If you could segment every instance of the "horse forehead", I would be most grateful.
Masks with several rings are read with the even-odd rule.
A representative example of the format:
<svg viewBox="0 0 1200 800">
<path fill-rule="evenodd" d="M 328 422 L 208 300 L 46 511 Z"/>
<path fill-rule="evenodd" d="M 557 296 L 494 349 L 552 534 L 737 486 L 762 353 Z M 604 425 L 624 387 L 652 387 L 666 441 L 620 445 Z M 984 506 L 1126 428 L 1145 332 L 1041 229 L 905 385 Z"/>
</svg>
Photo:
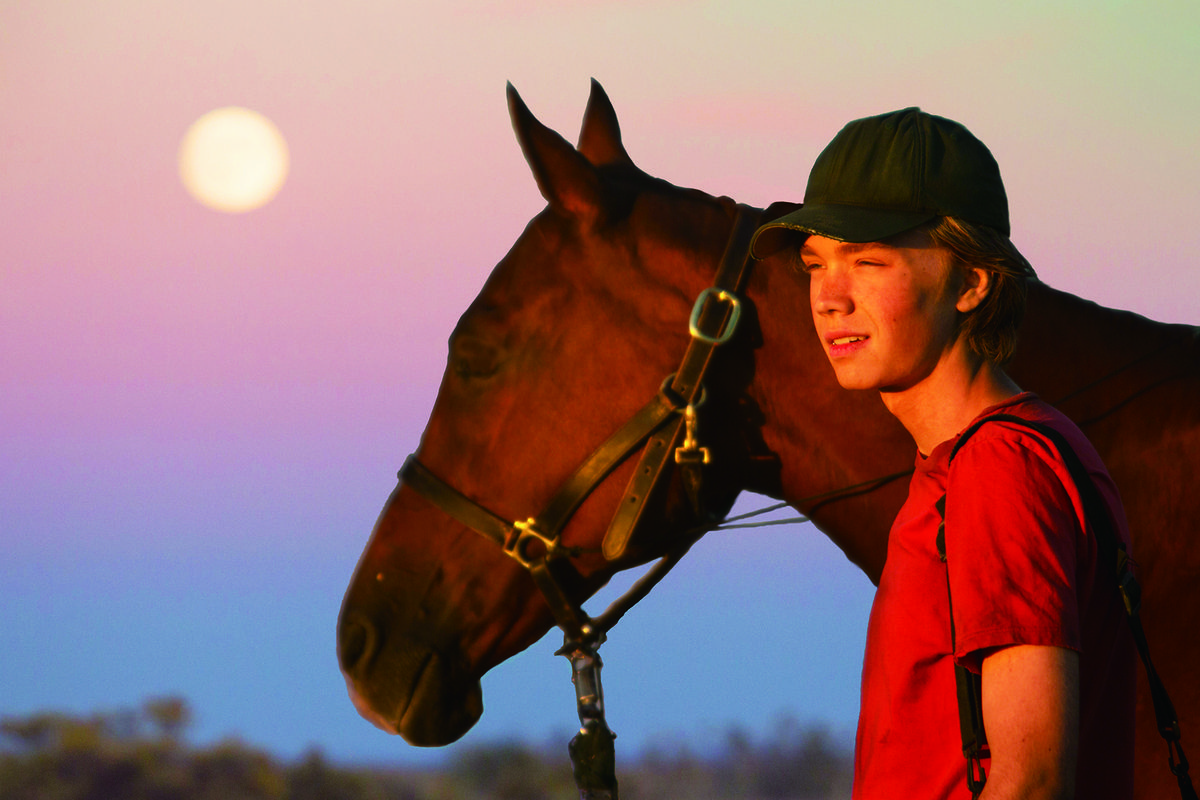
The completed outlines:
<svg viewBox="0 0 1200 800">
<path fill-rule="evenodd" d="M 528 230 L 510 251 L 494 268 L 480 292 L 460 320 L 460 325 L 474 321 L 484 325 L 489 320 L 501 321 L 548 305 L 564 313 L 574 301 L 584 299 L 591 304 L 606 296 L 605 287 L 621 287 L 637 274 L 630 249 L 621 242 L 618 233 L 541 236 L 537 230 Z"/>
</svg>

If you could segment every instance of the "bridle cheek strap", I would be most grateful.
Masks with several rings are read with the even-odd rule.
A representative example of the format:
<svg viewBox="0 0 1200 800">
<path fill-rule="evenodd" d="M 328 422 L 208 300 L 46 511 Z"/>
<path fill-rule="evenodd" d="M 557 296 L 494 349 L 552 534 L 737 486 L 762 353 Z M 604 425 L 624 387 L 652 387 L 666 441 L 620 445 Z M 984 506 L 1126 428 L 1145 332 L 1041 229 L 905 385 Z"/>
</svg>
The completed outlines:
<svg viewBox="0 0 1200 800">
<path fill-rule="evenodd" d="M 746 281 L 751 261 L 750 244 L 758 223 L 758 215 L 749 207 L 739 204 L 735 221 L 712 286 L 701 293 L 695 304 L 689 325 L 691 338 L 680 367 L 664 387 L 686 407 L 693 407 L 702 391 L 702 383 L 716 348 L 730 340 L 736 332 L 741 308 L 738 296 Z M 686 428 L 687 419 L 681 415 L 669 426 L 649 439 L 603 541 L 603 552 L 608 561 L 615 561 L 623 555 L 645 511 L 650 494 L 663 475 L 672 456 L 685 469 L 685 480 L 694 499 L 699 497 L 699 461 L 681 457 L 675 445 Z"/>
</svg>

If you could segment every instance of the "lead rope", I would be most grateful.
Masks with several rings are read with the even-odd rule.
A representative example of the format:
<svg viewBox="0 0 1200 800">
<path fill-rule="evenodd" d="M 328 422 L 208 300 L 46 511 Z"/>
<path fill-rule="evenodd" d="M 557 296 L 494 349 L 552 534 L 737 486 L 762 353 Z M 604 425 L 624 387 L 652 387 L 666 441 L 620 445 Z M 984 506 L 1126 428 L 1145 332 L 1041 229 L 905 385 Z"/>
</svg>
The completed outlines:
<svg viewBox="0 0 1200 800">
<path fill-rule="evenodd" d="M 575 689 L 578 714 L 581 726 L 579 731 L 570 741 L 568 749 L 572 763 L 574 780 L 580 792 L 580 800 L 618 800 L 618 787 L 615 772 L 615 735 L 608 726 L 605 717 L 602 686 L 600 676 L 602 661 L 596 651 L 600 643 L 565 641 L 563 647 L 557 654 L 566 656 L 572 665 L 572 679 Z"/>
<path fill-rule="evenodd" d="M 597 651 L 605 639 L 606 631 L 612 628 L 628 609 L 645 596 L 690 549 L 690 543 L 709 531 L 801 523 L 807 521 L 805 516 L 752 523 L 728 524 L 773 512 L 788 504 L 780 503 L 728 519 L 721 523 L 703 527 L 689 532 L 688 545 L 666 555 L 638 580 L 621 601 L 593 620 L 591 639 L 579 642 L 564 634 L 564 646 L 555 654 L 565 656 L 571 664 L 580 728 L 568 745 L 574 778 L 581 800 L 618 800 L 618 784 L 615 772 L 615 733 L 609 728 L 605 716 L 601 671 L 603 663 Z"/>
</svg>

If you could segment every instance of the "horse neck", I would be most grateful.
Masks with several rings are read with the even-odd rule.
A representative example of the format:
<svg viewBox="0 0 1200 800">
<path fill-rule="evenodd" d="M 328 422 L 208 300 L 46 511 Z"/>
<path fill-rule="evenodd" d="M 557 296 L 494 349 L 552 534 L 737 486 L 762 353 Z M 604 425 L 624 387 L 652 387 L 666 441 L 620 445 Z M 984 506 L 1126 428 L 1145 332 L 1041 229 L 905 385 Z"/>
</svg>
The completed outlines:
<svg viewBox="0 0 1200 800">
<path fill-rule="evenodd" d="M 1123 397 L 1169 375 L 1189 373 L 1194 380 L 1197 369 L 1195 352 L 1196 328 L 1155 322 L 1128 311 L 1110 309 L 1035 281 L 1030 287 L 1026 314 L 1015 357 L 1007 369 L 1020 386 L 1033 391 L 1084 426 L 1111 415 Z M 1184 356 L 1190 346 L 1193 356 Z"/>
</svg>

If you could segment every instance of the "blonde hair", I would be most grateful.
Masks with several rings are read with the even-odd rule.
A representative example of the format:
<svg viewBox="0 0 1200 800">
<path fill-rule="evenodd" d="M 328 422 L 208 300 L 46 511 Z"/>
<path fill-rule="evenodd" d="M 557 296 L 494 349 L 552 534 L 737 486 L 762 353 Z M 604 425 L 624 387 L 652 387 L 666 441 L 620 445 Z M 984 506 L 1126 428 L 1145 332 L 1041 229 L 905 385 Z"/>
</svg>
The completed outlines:
<svg viewBox="0 0 1200 800">
<path fill-rule="evenodd" d="M 1015 350 L 1018 331 L 1024 314 L 1028 282 L 1037 278 L 1034 269 L 1007 237 L 990 227 L 943 215 L 927 225 L 927 232 L 933 244 L 944 248 L 951 254 L 953 266 L 963 271 L 979 267 L 992 275 L 992 284 L 987 295 L 978 307 L 962 315 L 958 328 L 973 352 L 984 359 L 1001 365 L 1010 360 Z"/>
</svg>

